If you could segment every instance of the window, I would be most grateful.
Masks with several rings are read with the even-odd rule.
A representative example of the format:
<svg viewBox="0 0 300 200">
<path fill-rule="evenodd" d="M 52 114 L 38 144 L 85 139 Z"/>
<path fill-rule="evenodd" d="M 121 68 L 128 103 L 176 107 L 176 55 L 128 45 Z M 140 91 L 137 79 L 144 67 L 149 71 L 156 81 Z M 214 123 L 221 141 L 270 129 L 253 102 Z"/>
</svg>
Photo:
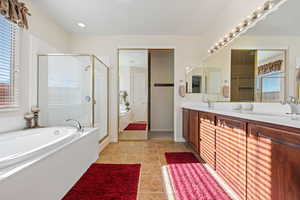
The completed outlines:
<svg viewBox="0 0 300 200">
<path fill-rule="evenodd" d="M 16 30 L 16 26 L 11 24 L 8 20 L 1 16 L 0 17 L 0 108 L 5 108 L 14 107 L 18 105 L 17 97 L 18 93 L 16 85 L 16 80 L 17 70 L 15 66 L 15 56 Z"/>
</svg>

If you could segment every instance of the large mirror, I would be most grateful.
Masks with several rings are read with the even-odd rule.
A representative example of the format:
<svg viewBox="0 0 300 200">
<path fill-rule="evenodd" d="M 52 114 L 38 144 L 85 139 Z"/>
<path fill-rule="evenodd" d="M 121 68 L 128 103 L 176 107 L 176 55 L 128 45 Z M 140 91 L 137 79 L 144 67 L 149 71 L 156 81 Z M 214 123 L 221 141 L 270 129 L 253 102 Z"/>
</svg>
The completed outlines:
<svg viewBox="0 0 300 200">
<path fill-rule="evenodd" d="M 281 5 L 278 10 L 269 14 L 265 19 L 259 22 L 245 33 L 230 43 L 224 48 L 214 53 L 204 60 L 203 67 L 207 69 L 219 69 L 220 75 L 219 79 L 214 78 L 211 82 L 214 88 L 220 88 L 219 93 L 214 94 L 223 101 L 240 102 L 280 102 L 285 100 L 289 96 L 299 96 L 299 81 L 300 77 L 298 68 L 300 67 L 300 26 L 296 23 L 300 16 L 298 9 L 300 6 L 300 1 L 296 0 L 289 0 Z"/>
</svg>

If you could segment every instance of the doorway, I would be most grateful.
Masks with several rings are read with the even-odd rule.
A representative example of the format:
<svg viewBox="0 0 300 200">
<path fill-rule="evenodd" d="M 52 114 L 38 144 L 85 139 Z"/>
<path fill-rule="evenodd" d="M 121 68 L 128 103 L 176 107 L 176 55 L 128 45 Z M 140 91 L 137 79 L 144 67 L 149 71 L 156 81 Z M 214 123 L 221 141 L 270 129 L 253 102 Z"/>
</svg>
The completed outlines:
<svg viewBox="0 0 300 200">
<path fill-rule="evenodd" d="M 148 50 L 119 50 L 119 140 L 148 140 Z"/>
<path fill-rule="evenodd" d="M 119 140 L 143 140 L 154 139 L 173 140 L 174 114 L 174 50 L 170 49 L 119 49 L 118 57 L 119 55 Z"/>
<path fill-rule="evenodd" d="M 149 124 L 149 138 L 157 140 L 173 140 L 174 114 L 174 49 L 150 49 L 148 54 L 149 64 Z"/>
</svg>

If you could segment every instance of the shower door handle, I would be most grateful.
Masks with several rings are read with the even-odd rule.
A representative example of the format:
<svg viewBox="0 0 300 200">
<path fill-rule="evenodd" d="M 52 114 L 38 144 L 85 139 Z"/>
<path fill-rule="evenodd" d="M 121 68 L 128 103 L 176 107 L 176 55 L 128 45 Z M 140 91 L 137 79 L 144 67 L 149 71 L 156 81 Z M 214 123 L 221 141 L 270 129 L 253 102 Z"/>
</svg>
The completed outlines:
<svg viewBox="0 0 300 200">
<path fill-rule="evenodd" d="M 85 96 L 85 101 L 89 103 L 90 101 L 91 103 L 91 97 L 89 96 Z"/>
</svg>

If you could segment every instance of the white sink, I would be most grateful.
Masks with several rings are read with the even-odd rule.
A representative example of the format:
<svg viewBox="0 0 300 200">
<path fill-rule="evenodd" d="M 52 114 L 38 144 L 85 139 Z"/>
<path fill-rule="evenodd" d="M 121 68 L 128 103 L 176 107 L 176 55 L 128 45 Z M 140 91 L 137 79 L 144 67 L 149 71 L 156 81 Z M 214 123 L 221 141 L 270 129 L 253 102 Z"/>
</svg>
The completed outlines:
<svg viewBox="0 0 300 200">
<path fill-rule="evenodd" d="M 290 116 L 287 114 L 271 113 L 255 112 L 248 111 L 244 111 L 240 113 L 244 114 L 255 115 L 261 116 L 276 117 L 286 117 Z"/>
</svg>

